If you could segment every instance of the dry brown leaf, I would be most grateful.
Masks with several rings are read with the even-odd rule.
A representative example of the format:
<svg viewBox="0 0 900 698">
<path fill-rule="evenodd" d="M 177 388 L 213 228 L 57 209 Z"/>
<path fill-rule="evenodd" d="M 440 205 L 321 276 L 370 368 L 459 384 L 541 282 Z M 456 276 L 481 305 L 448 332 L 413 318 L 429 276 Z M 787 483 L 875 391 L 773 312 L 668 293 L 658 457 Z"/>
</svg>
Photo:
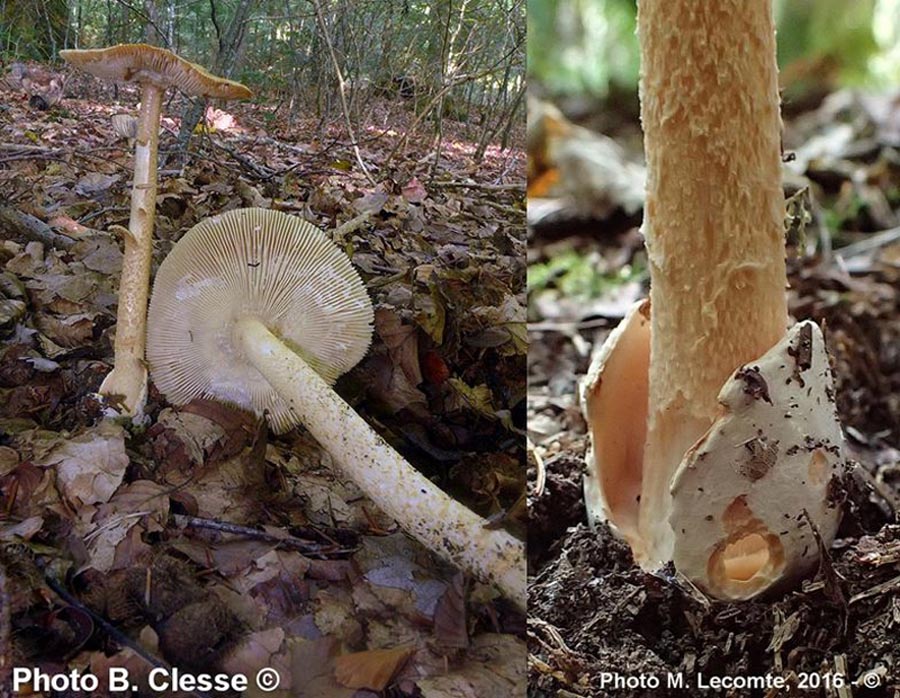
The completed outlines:
<svg viewBox="0 0 900 698">
<path fill-rule="evenodd" d="M 422 184 L 417 178 L 414 177 L 402 187 L 401 193 L 406 200 L 411 203 L 421 203 L 427 196 L 427 192 Z"/>
<path fill-rule="evenodd" d="M 416 682 L 424 698 L 468 698 L 478 696 L 518 696 L 526 694 L 526 646 L 522 640 L 510 634 L 483 634 L 474 638 L 463 664 L 446 673 L 435 671 L 434 675 Z"/>
<path fill-rule="evenodd" d="M 252 677 L 265 667 L 273 669 L 278 673 L 280 680 L 279 689 L 286 690 L 291 688 L 291 675 L 287 658 L 283 647 L 286 636 L 284 631 L 280 628 L 272 628 L 249 634 L 242 639 L 236 648 L 229 653 L 222 663 L 221 669 L 231 674 L 242 674 Z"/>
<path fill-rule="evenodd" d="M 340 684 L 349 688 L 361 689 L 366 688 L 378 691 L 384 690 L 392 679 L 402 668 L 405 663 L 415 651 L 413 647 L 406 646 L 388 649 L 381 649 L 369 650 L 347 654 L 334 658 L 334 669 L 335 677 Z"/>
<path fill-rule="evenodd" d="M 44 521 L 42 517 L 34 516 L 17 523 L 12 523 L 0 525 L 0 541 L 9 542 L 14 542 L 24 540 L 28 540 L 42 529 Z"/>
<path fill-rule="evenodd" d="M 335 637 L 326 636 L 312 641 L 301 638 L 293 638 L 287 642 L 291 652 L 291 667 L 296 693 L 293 698 L 352 698 L 354 691 L 340 686 L 334 679 L 333 660 L 339 649 L 339 642 Z"/>
<path fill-rule="evenodd" d="M 466 609 L 466 579 L 462 573 L 457 573 L 449 586 L 438 602 L 434 616 L 434 635 L 439 644 L 444 647 L 461 649 L 468 647 L 469 643 Z"/>
<path fill-rule="evenodd" d="M 62 495 L 76 508 L 84 504 L 94 504 L 108 502 L 122 481 L 129 462 L 124 443 L 125 432 L 121 426 L 104 420 L 99 425 L 61 443 L 42 459 L 40 465 L 55 467 L 57 485 Z"/>
<path fill-rule="evenodd" d="M 95 314 L 75 314 L 62 317 L 45 314 L 36 315 L 35 324 L 37 328 L 54 342 L 62 347 L 70 349 L 84 346 L 93 341 L 94 320 Z"/>
<path fill-rule="evenodd" d="M 169 513 L 168 489 L 151 481 L 139 480 L 120 488 L 109 502 L 100 506 L 94 520 L 96 525 L 84 538 L 91 556 L 90 566 L 100 571 L 107 571 L 130 566 L 151 548 L 143 540 L 144 532 L 158 532 L 163 530 Z"/>
</svg>

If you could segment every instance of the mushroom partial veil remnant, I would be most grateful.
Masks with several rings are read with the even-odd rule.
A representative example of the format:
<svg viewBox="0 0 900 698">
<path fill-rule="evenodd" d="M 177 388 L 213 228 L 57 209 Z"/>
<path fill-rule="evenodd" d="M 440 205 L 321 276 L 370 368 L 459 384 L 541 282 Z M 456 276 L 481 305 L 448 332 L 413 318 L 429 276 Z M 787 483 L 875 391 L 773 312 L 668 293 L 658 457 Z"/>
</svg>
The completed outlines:
<svg viewBox="0 0 900 698">
<path fill-rule="evenodd" d="M 330 383 L 364 357 L 371 339 L 373 311 L 366 289 L 347 257 L 317 228 L 295 217 L 263 209 L 240 209 L 200 222 L 177 243 L 158 270 L 149 309 L 147 355 L 154 384 L 175 404 L 183 404 L 196 397 L 220 399 L 265 415 L 278 433 L 301 423 L 327 451 L 347 476 L 408 533 L 451 562 L 498 588 L 524 609 L 526 579 L 523 543 L 504 531 L 487 528 L 486 521 L 444 493 L 408 463 L 331 389 Z"/>
<path fill-rule="evenodd" d="M 114 368 L 101 384 L 100 393 L 119 402 L 118 406 L 124 414 L 140 418 L 145 403 L 147 374 L 144 358 L 146 317 L 157 187 L 157 154 L 162 96 L 169 87 L 176 87 L 190 95 L 234 99 L 249 98 L 253 93 L 244 85 L 216 76 L 164 49 L 144 44 L 123 44 L 104 49 L 66 50 L 59 52 L 62 58 L 76 67 L 102 79 L 117 82 L 135 82 L 141 85 L 141 104 L 135 135 L 135 165 L 129 226 L 125 237 L 123 266 L 121 274 L 114 351 Z"/>
<path fill-rule="evenodd" d="M 640 565 L 652 570 L 669 561 L 706 592 L 724 598 L 746 598 L 795 580 L 815 566 L 819 553 L 814 527 L 827 545 L 834 537 L 840 515 L 836 484 L 845 463 L 827 356 L 819 327 L 809 322 L 788 328 L 780 142 L 781 126 L 771 2 L 734 0 L 700 3 L 690 0 L 639 0 L 638 31 L 641 48 L 641 103 L 648 173 L 644 228 L 651 278 L 650 300 L 636 305 L 598 353 L 581 390 L 592 441 L 585 495 L 594 519 L 604 519 L 629 542 Z"/>
</svg>

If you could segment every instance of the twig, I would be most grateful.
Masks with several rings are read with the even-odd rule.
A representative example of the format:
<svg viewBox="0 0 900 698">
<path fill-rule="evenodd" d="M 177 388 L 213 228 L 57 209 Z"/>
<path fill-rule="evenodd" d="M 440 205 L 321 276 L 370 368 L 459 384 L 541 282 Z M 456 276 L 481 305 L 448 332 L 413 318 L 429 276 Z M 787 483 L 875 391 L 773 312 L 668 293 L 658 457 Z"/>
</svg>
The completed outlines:
<svg viewBox="0 0 900 698">
<path fill-rule="evenodd" d="M 525 187 L 525 183 L 503 184 L 497 184 L 499 185 L 466 182 L 444 181 L 433 181 L 430 186 L 439 187 L 464 188 L 476 189 L 490 191 L 521 191 L 524 195 Z"/>
<path fill-rule="evenodd" d="M 131 208 L 127 206 L 113 206 L 111 207 L 106 207 L 94 212 L 87 214 L 78 221 L 82 225 L 86 225 L 86 223 L 104 214 L 112 212 L 128 212 Z"/>
<path fill-rule="evenodd" d="M 10 151 L 33 152 L 46 152 L 52 149 L 43 146 L 30 145 L 11 143 L 0 143 L 0 151 Z"/>
<path fill-rule="evenodd" d="M 20 152 L 5 156 L 0 159 L 0 164 L 10 162 L 21 160 L 59 160 L 65 162 L 64 157 L 64 151 L 60 150 L 43 150 L 37 151 Z"/>
<path fill-rule="evenodd" d="M 518 209 L 504 205 L 486 199 L 477 201 L 478 204 L 486 205 L 508 215 L 517 216 L 523 216 L 527 213 L 522 209 Z"/>
<path fill-rule="evenodd" d="M 885 582 L 876 585 L 868 589 L 858 593 L 851 597 L 848 603 L 851 604 L 864 599 L 895 591 L 900 591 L 900 575 Z"/>
<path fill-rule="evenodd" d="M 38 218 L 9 207 L 1 207 L 0 212 L 0 231 L 5 233 L 4 237 L 12 238 L 19 237 L 40 242 L 46 245 L 66 250 L 76 244 L 76 240 L 64 235 L 55 232 L 45 223 Z"/>
<path fill-rule="evenodd" d="M 346 97 L 345 81 L 343 77 L 338 58 L 334 49 L 322 8 L 319 0 L 313 0 L 316 14 L 338 81 L 339 92 L 344 119 L 352 145 L 355 157 L 363 173 L 371 184 L 377 184 L 363 161 L 351 119 Z"/>
<path fill-rule="evenodd" d="M 532 322 L 527 324 L 527 332 L 554 332 L 569 333 L 575 330 L 583 330 L 605 328 L 609 327 L 610 323 L 609 319 L 605 317 L 590 320 L 580 321 L 564 321 L 566 322 L 552 321 Z"/>
<path fill-rule="evenodd" d="M 531 439 L 526 437 L 527 451 L 532 454 L 535 460 L 537 473 L 537 477 L 535 489 L 535 496 L 540 497 L 544 491 L 546 483 L 546 468 L 543 459 Z"/>
<path fill-rule="evenodd" d="M 284 546 L 306 554 L 324 557 L 329 556 L 351 554 L 356 548 L 340 547 L 338 542 L 333 540 L 327 544 L 315 543 L 287 535 L 283 536 L 269 533 L 253 528 L 231 523 L 197 517 L 174 514 L 173 519 L 178 526 L 217 531 Z"/>
<path fill-rule="evenodd" d="M 896 227 L 876 233 L 868 235 L 864 239 L 838 249 L 834 251 L 835 258 L 839 257 L 845 260 L 871 251 L 888 245 L 900 238 L 900 227 Z"/>
<path fill-rule="evenodd" d="M 276 173 L 269 169 L 259 166 L 233 149 L 219 142 L 214 139 L 210 138 L 209 141 L 214 147 L 226 152 L 240 164 L 248 170 L 259 179 L 271 179 Z"/>
<path fill-rule="evenodd" d="M 85 613 L 110 637 L 122 646 L 127 647 L 149 664 L 156 668 L 161 668 L 171 671 L 172 667 L 164 661 L 153 656 L 139 644 L 130 638 L 100 615 L 73 596 L 52 578 L 45 574 L 44 580 L 48 587 L 68 605 Z M 188 695 L 198 698 L 210 698 L 209 694 L 201 692 L 187 691 Z"/>
<path fill-rule="evenodd" d="M 373 215 L 369 212 L 365 212 L 345 222 L 332 232 L 333 238 L 337 240 L 342 240 L 344 236 L 354 232 L 365 225 L 370 220 Z"/>
</svg>

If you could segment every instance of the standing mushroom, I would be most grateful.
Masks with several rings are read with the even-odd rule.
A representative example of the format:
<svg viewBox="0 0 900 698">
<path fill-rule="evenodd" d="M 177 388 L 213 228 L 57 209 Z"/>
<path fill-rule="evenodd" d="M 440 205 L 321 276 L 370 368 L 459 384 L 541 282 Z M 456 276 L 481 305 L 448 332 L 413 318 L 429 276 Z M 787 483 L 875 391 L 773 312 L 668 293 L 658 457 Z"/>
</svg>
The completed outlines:
<svg viewBox="0 0 900 698">
<path fill-rule="evenodd" d="M 788 330 L 780 140 L 781 126 L 771 2 L 763 1 L 640 0 L 638 21 L 642 63 L 641 100 L 648 174 L 644 227 L 651 277 L 650 299 L 634 307 L 598 354 L 581 391 L 593 442 L 585 494 L 596 518 L 606 519 L 630 544 L 639 563 L 650 570 L 672 560 L 678 570 L 709 593 L 725 598 L 747 598 L 810 571 L 819 558 L 814 526 L 827 545 L 834 537 L 840 515 L 835 486 L 843 460 L 841 432 L 834 405 L 830 371 L 820 329 L 807 321 Z"/>
<path fill-rule="evenodd" d="M 183 404 L 196 397 L 220 399 L 266 415 L 275 432 L 282 432 L 301 422 L 364 493 L 415 538 L 456 565 L 497 586 L 521 608 L 525 606 L 524 544 L 505 531 L 488 529 L 487 522 L 443 492 L 408 463 L 330 388 L 330 383 L 364 357 L 371 339 L 373 312 L 365 287 L 347 258 L 320 230 L 297 218 L 264 209 L 240 209 L 207 219 L 192 228 L 173 248 L 158 270 L 148 313 L 148 359 L 155 384 L 174 404 Z"/>
<path fill-rule="evenodd" d="M 74 66 L 102 79 L 118 82 L 135 82 L 141 85 L 141 105 L 137 124 L 134 175 L 129 226 L 125 239 L 123 266 L 121 274 L 114 351 L 114 368 L 101 384 L 100 393 L 109 397 L 117 396 L 125 414 L 140 417 L 146 398 L 147 373 L 144 361 L 146 315 L 152 251 L 152 239 L 157 187 L 157 152 L 162 96 L 169 87 L 176 87 L 190 95 L 230 99 L 248 99 L 253 93 L 244 85 L 216 76 L 164 49 L 144 44 L 123 44 L 103 49 L 61 51 L 60 56 Z"/>
</svg>

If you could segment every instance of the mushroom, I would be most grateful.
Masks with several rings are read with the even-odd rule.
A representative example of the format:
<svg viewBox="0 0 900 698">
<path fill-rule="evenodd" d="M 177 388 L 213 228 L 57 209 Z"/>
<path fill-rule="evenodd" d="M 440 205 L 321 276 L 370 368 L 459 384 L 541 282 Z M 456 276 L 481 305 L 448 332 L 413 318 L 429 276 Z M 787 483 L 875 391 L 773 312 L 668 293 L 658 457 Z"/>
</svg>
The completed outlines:
<svg viewBox="0 0 900 698">
<path fill-rule="evenodd" d="M 216 76 L 164 49 L 144 44 L 123 44 L 103 49 L 61 51 L 60 56 L 69 63 L 101 79 L 134 82 L 141 85 L 141 104 L 136 130 L 135 165 L 129 226 L 125 238 L 123 265 L 121 275 L 114 349 L 114 367 L 101 384 L 100 394 L 118 400 L 124 414 L 140 418 L 145 403 L 147 374 L 144 359 L 146 317 L 157 187 L 157 150 L 162 96 L 169 87 L 176 87 L 190 95 L 231 99 L 249 98 L 252 94 L 244 85 Z"/>
<path fill-rule="evenodd" d="M 604 520 L 630 543 L 637 562 L 649 570 L 673 560 L 677 570 L 706 592 L 725 599 L 747 598 L 792 582 L 813 568 L 819 557 L 816 535 L 827 545 L 834 538 L 840 515 L 837 482 L 844 462 L 841 431 L 834 404 L 832 379 L 821 331 L 811 322 L 788 327 L 781 171 L 780 123 L 774 27 L 770 2 L 697 3 L 692 0 L 640 0 L 638 21 L 642 63 L 641 98 L 648 176 L 644 224 L 651 279 L 650 300 L 635 305 L 598 353 L 582 386 L 582 400 L 592 439 L 585 493 L 594 520 Z"/>
<path fill-rule="evenodd" d="M 137 119 L 131 115 L 125 114 L 114 114 L 111 119 L 113 131 L 119 138 L 126 139 L 131 142 L 136 138 L 137 132 Z"/>
<path fill-rule="evenodd" d="M 157 271 L 149 309 L 147 355 L 154 383 L 171 402 L 181 405 L 196 397 L 219 399 L 265 415 L 277 433 L 302 423 L 352 480 L 408 533 L 451 562 L 497 587 L 521 608 L 525 606 L 524 544 L 505 531 L 489 529 L 486 521 L 443 492 L 408 463 L 331 389 L 330 383 L 364 357 L 371 340 L 373 312 L 365 287 L 347 257 L 317 228 L 295 217 L 265 209 L 238 209 L 200 222 L 179 240 Z"/>
</svg>

